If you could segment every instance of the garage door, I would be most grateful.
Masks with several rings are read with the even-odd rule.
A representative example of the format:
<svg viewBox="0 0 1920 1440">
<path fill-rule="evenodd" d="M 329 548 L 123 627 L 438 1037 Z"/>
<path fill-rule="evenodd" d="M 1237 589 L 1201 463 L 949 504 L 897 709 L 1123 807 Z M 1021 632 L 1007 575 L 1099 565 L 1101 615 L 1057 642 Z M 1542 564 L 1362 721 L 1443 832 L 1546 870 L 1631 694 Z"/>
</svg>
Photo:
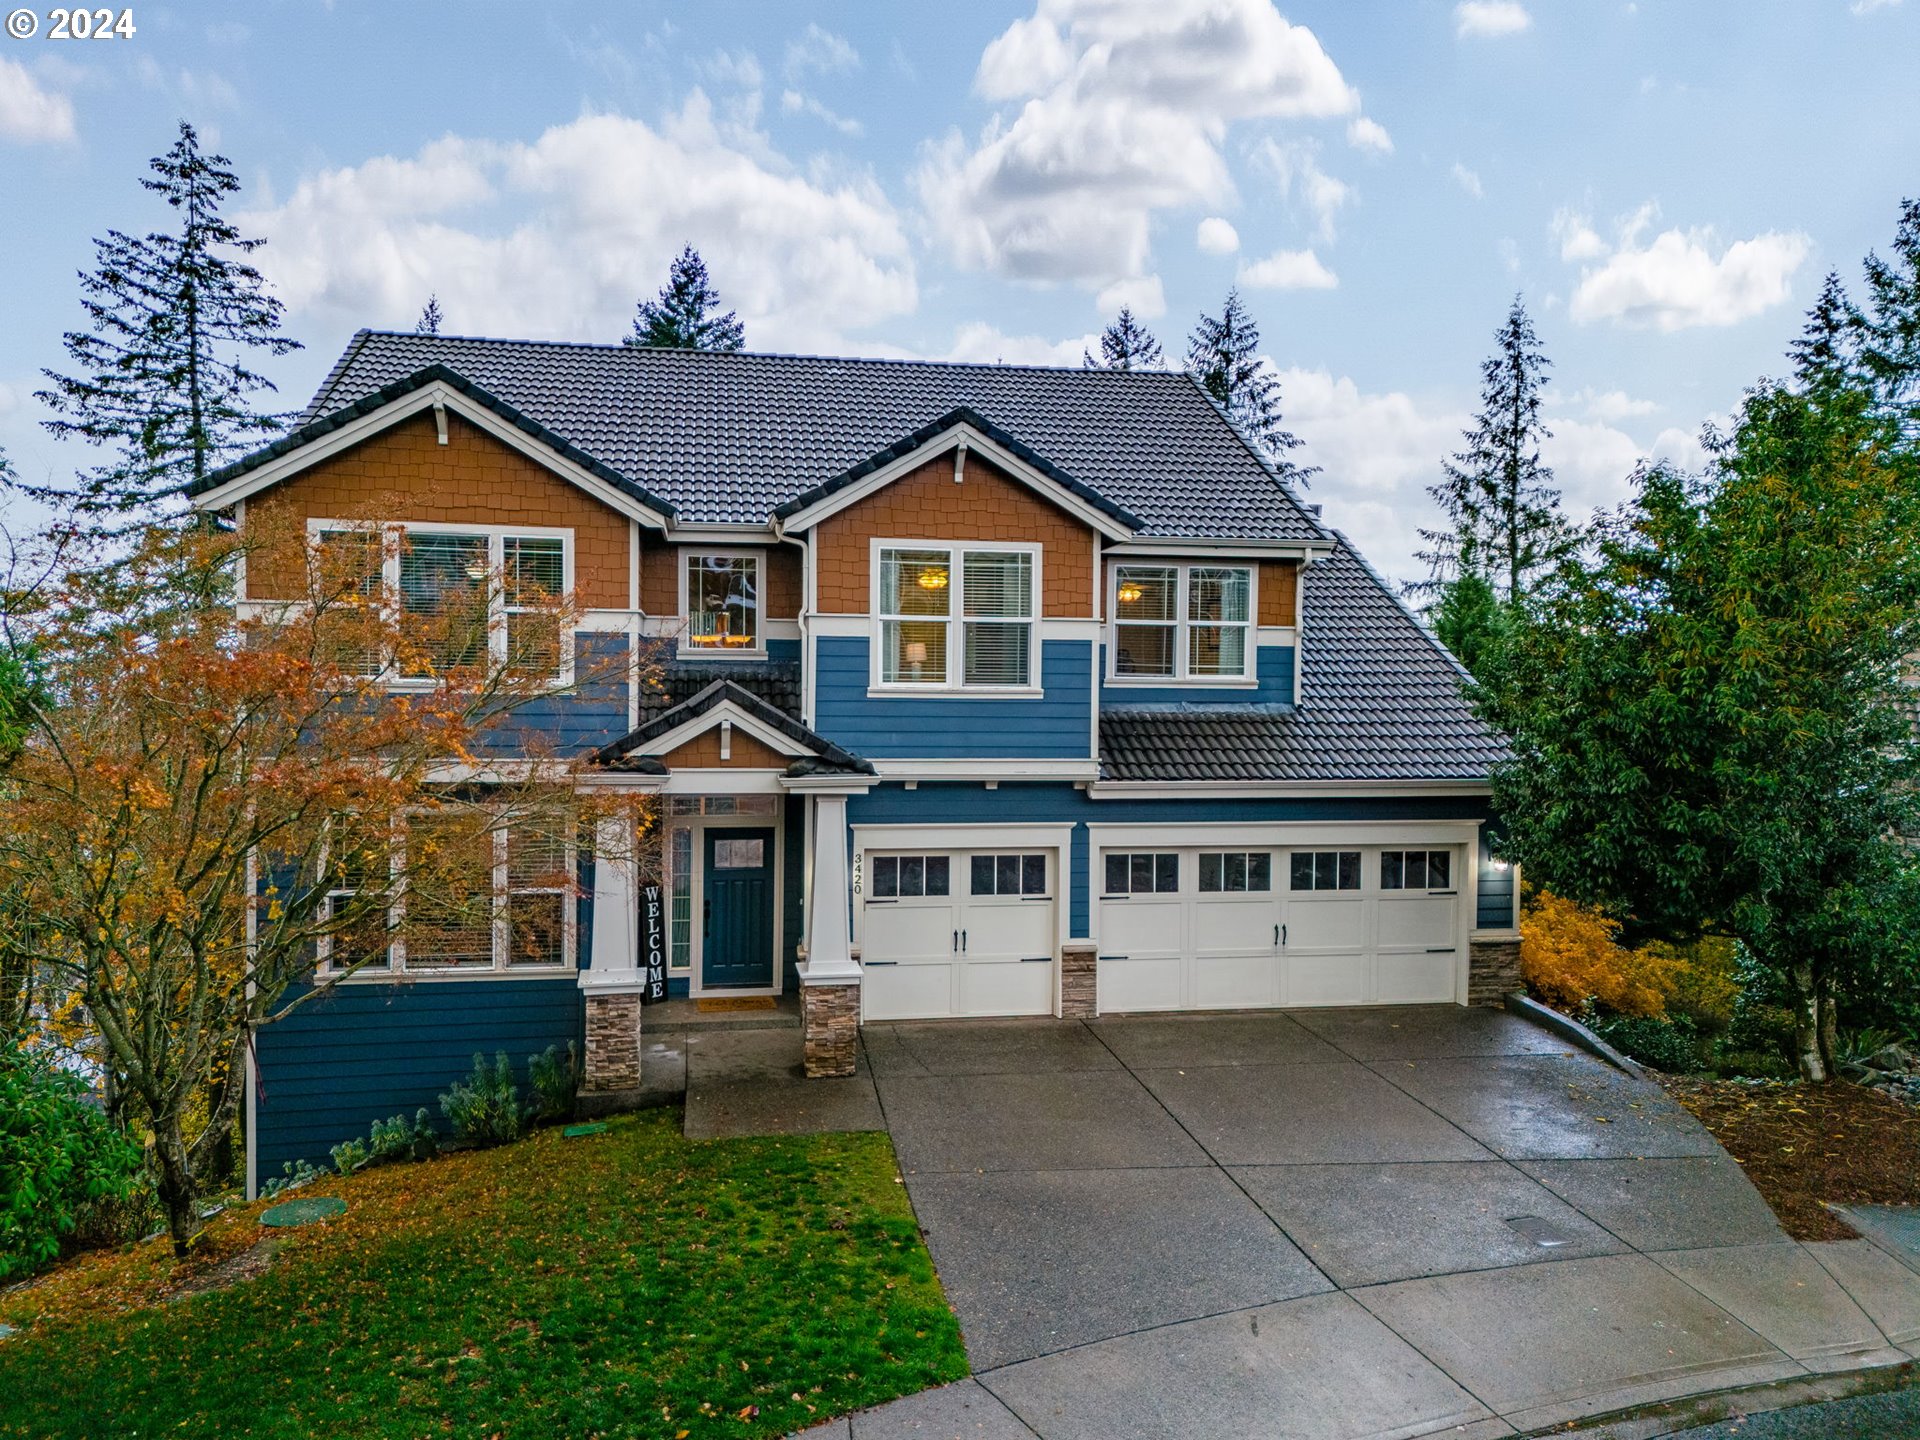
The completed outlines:
<svg viewBox="0 0 1920 1440">
<path fill-rule="evenodd" d="M 1100 904 L 1099 1008 L 1102 1012 L 1290 1006 L 1438 1003 L 1455 999 L 1460 898 L 1455 887 L 1461 859 L 1457 846 L 1428 848 L 1368 847 L 1321 849 L 1202 847 L 1102 852 L 1095 878 L 1103 882 Z"/>
<path fill-rule="evenodd" d="M 1053 1013 L 1058 861 L 1054 851 L 870 852 L 866 854 L 861 936 L 864 1018 L 869 1021 L 963 1016 L 1045 1015 Z"/>
</svg>

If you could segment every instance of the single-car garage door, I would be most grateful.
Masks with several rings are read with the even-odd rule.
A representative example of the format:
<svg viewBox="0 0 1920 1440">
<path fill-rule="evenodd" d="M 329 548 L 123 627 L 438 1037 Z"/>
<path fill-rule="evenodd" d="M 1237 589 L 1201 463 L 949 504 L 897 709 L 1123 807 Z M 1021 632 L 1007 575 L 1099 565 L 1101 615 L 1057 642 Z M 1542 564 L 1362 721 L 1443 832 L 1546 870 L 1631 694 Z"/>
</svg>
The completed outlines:
<svg viewBox="0 0 1920 1440">
<path fill-rule="evenodd" d="M 1460 946 L 1459 847 L 1202 848 L 1105 850 L 1099 860 L 1099 1008 L 1104 1013 L 1124 1011 L 1445 1002 L 1455 999 Z"/>
<path fill-rule="evenodd" d="M 1053 1013 L 1058 865 L 1054 851 L 961 851 L 897 853 L 868 851 L 866 855 L 861 935 L 863 1014 L 866 1021 L 970 1016 L 1043 1015 Z"/>
</svg>

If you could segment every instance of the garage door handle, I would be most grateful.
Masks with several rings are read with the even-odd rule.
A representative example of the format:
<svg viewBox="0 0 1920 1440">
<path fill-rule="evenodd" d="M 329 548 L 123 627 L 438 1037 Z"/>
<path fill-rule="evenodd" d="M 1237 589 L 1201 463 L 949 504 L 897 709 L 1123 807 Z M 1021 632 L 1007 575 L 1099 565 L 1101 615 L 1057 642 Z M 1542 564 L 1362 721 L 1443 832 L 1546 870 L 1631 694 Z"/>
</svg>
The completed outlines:
<svg viewBox="0 0 1920 1440">
<path fill-rule="evenodd" d="M 960 946 L 962 953 L 966 952 L 968 945 L 968 935 L 967 930 L 963 928 L 960 932 Z"/>
<path fill-rule="evenodd" d="M 1287 927 L 1285 923 L 1277 927 L 1277 943 L 1280 947 L 1285 948 L 1287 937 Z"/>
<path fill-rule="evenodd" d="M 952 948 L 954 953 L 958 953 L 960 946 L 960 932 L 956 929 L 953 933 Z"/>
</svg>

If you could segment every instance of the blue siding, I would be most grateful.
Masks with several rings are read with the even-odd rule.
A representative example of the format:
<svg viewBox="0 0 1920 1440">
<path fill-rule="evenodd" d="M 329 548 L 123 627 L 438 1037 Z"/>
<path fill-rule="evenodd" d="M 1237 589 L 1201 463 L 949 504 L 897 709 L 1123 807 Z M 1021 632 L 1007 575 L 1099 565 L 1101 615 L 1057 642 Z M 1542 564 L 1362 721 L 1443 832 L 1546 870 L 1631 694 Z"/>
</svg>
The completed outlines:
<svg viewBox="0 0 1920 1440">
<path fill-rule="evenodd" d="M 1411 797 L 1388 799 L 1321 798 L 1221 800 L 1171 799 L 1094 800 L 1069 784 L 1005 784 L 992 792 L 980 785 L 924 783 L 913 792 L 893 783 L 849 799 L 849 821 L 853 825 L 886 824 L 1044 823 L 1072 825 L 1069 922 L 1072 935 L 1084 937 L 1091 932 L 1090 837 L 1086 823 L 1225 822 L 1255 823 L 1344 820 L 1486 819 L 1486 801 L 1471 797 Z"/>
<path fill-rule="evenodd" d="M 624 679 L 627 638 L 623 635 L 600 632 L 580 632 L 576 637 L 576 668 L 581 683 L 571 692 L 538 699 L 516 709 L 511 716 L 485 738 L 481 751 L 489 755 L 515 754 L 525 748 L 527 735 L 538 736 L 537 751 L 572 755 L 610 743 L 628 732 L 628 688 Z"/>
<path fill-rule="evenodd" d="M 1478 857 L 1478 903 L 1475 923 L 1477 928 L 1485 930 L 1510 930 L 1517 926 L 1515 872 L 1510 864 L 1503 869 L 1495 867 L 1494 854 L 1501 837 L 1496 822 L 1482 828 Z"/>
<path fill-rule="evenodd" d="M 280 1176 L 284 1163 L 299 1159 L 323 1163 L 331 1146 L 368 1132 L 372 1120 L 426 1108 L 436 1124 L 444 1124 L 437 1098 L 472 1069 L 473 1055 L 505 1051 L 523 1076 L 527 1059 L 551 1046 L 583 1041 L 584 1006 L 575 979 L 428 981 L 406 983 L 351 983 L 300 1007 L 287 1019 L 261 1029 L 256 1040 L 260 1080 L 255 1139 L 259 1180 Z"/>
<path fill-rule="evenodd" d="M 1295 650 L 1293 646 L 1263 646 L 1256 648 L 1256 687 L 1149 686 L 1101 684 L 1102 707 L 1122 707 L 1152 704 L 1263 704 L 1290 705 L 1294 702 Z M 1103 644 L 1100 655 L 1101 676 L 1106 675 L 1106 648 Z"/>
<path fill-rule="evenodd" d="M 849 750 L 869 758 L 1090 758 L 1093 752 L 1091 704 L 1092 644 L 1084 641 L 1042 641 L 1042 695 L 1034 698 L 994 699 L 906 696 L 869 696 L 869 641 L 863 637 L 823 636 L 816 641 L 815 730 Z"/>
<path fill-rule="evenodd" d="M 765 642 L 768 662 L 798 665 L 801 661 L 801 642 L 796 639 L 770 639 Z"/>
</svg>

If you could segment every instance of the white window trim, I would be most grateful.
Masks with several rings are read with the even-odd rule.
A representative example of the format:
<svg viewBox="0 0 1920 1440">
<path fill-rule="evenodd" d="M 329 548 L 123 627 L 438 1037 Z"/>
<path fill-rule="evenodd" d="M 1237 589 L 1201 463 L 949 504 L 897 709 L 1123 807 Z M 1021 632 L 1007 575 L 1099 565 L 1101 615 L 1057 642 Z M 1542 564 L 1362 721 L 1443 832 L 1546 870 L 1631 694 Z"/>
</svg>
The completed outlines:
<svg viewBox="0 0 1920 1440">
<path fill-rule="evenodd" d="M 767 552 L 761 549 L 720 546 L 681 545 L 677 549 L 678 599 L 678 627 L 675 650 L 676 658 L 763 660 L 767 657 L 768 621 L 765 588 L 769 570 Z M 699 646 L 689 642 L 693 620 L 689 566 L 694 557 L 751 560 L 755 563 L 755 644 L 750 647 L 738 648 Z"/>
<path fill-rule="evenodd" d="M 1121 687 L 1255 688 L 1258 684 L 1257 667 L 1259 632 L 1259 565 L 1229 560 L 1183 562 L 1144 556 L 1137 558 L 1114 557 L 1107 580 L 1107 608 L 1105 684 Z M 1168 676 L 1123 675 L 1118 672 L 1119 631 L 1123 624 L 1118 613 L 1119 576 L 1122 568 L 1173 570 L 1176 576 L 1174 631 L 1175 673 Z M 1240 675 L 1190 675 L 1190 578 L 1194 569 L 1246 571 L 1248 578 L 1248 619 L 1243 622 L 1198 622 L 1242 629 L 1246 633 L 1245 668 Z M 1170 622 L 1146 622 L 1163 626 Z"/>
<path fill-rule="evenodd" d="M 488 564 L 492 576 L 504 575 L 504 543 L 507 537 L 561 540 L 564 595 L 576 593 L 574 532 L 572 528 L 420 521 L 383 521 L 343 520 L 310 517 L 306 523 L 310 547 L 318 548 L 324 533 L 346 531 L 379 532 L 382 543 L 382 589 L 385 602 L 396 614 L 400 601 L 400 546 L 387 543 L 392 537 L 414 533 L 480 536 L 488 539 Z M 488 634 L 489 654 L 495 664 L 503 664 L 506 657 L 506 609 L 503 593 L 497 587 L 489 597 Z M 405 693 L 430 691 L 438 685 L 438 680 L 392 674 L 393 660 L 388 656 L 381 677 L 388 690 Z M 561 636 L 561 664 L 553 679 L 562 689 L 575 684 L 575 638 L 570 627 Z"/>
<path fill-rule="evenodd" d="M 1036 542 L 954 541 L 878 538 L 870 540 L 869 695 L 889 697 L 928 695 L 944 698 L 1033 698 L 1043 694 L 1042 662 L 1043 546 Z M 964 684 L 964 555 L 971 552 L 1022 553 L 1031 556 L 1032 613 L 1024 622 L 1006 619 L 1001 623 L 1024 623 L 1029 627 L 1030 682 L 1015 687 Z M 884 623 L 881 601 L 881 556 L 887 550 L 944 552 L 948 557 L 950 602 L 945 622 L 949 632 L 947 678 L 941 682 L 884 682 Z"/>
</svg>

